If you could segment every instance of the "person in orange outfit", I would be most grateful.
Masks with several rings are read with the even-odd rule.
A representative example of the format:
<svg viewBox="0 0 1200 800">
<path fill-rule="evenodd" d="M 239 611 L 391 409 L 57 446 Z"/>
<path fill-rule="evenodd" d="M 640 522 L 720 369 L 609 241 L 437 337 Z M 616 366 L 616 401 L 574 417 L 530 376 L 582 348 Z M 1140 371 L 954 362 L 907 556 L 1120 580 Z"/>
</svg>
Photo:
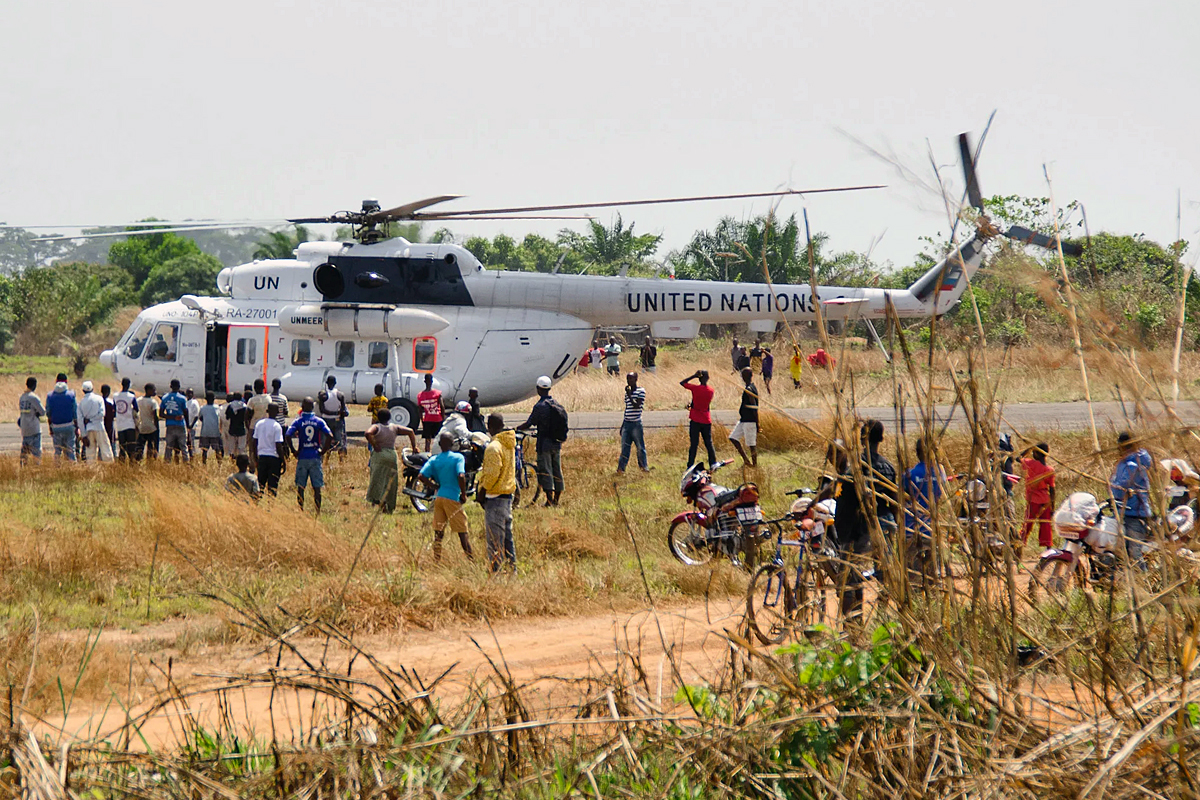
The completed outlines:
<svg viewBox="0 0 1200 800">
<path fill-rule="evenodd" d="M 1046 462 L 1049 446 L 1045 443 L 1039 443 L 1022 453 L 1021 464 L 1024 471 L 1025 491 L 1027 507 L 1021 538 L 1025 542 L 1035 523 L 1038 525 L 1038 541 L 1040 546 L 1047 548 L 1052 546 L 1051 516 L 1055 505 L 1055 471 Z"/>
</svg>

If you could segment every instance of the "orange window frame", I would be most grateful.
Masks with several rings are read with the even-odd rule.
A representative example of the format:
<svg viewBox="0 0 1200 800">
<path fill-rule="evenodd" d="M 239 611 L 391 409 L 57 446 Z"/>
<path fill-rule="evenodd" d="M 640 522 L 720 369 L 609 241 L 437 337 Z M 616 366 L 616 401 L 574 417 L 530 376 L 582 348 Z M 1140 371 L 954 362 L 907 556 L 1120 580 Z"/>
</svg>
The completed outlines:
<svg viewBox="0 0 1200 800">
<path fill-rule="evenodd" d="M 436 337 L 429 336 L 425 337 L 418 337 L 413 340 L 412 353 L 412 359 L 413 371 L 417 373 L 431 374 L 436 370 L 437 362 L 437 341 Z M 420 369 L 417 365 L 417 345 L 420 343 L 433 343 L 433 365 L 428 369 Z"/>
</svg>

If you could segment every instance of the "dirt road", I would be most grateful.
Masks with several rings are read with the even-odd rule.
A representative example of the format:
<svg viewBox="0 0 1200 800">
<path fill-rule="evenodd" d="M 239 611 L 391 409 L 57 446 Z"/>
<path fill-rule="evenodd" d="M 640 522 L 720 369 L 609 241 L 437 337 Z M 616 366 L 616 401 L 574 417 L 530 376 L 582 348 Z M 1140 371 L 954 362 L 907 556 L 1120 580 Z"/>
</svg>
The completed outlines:
<svg viewBox="0 0 1200 800">
<path fill-rule="evenodd" d="M 474 682 L 487 680 L 495 674 L 493 663 L 506 671 L 542 709 L 578 704 L 586 693 L 580 683 L 616 666 L 621 653 L 635 653 L 651 680 L 653 702 L 672 699 L 681 676 L 684 682 L 701 681 L 715 674 L 730 647 L 722 635 L 726 629 L 736 631 L 742 619 L 742 602 L 723 598 L 706 604 L 662 608 L 658 612 L 614 613 L 585 617 L 524 619 L 428 631 L 412 631 L 356 639 L 356 644 L 392 670 L 406 669 L 427 683 L 446 673 L 436 692 L 439 701 L 452 702 L 465 696 Z M 220 714 L 232 714 L 233 723 L 262 736 L 274 728 L 284 740 L 309 728 L 312 722 L 311 694 L 303 697 L 293 692 L 278 692 L 272 709 L 272 690 L 269 684 L 227 691 L 224 712 L 219 708 L 217 692 L 199 693 L 156 712 L 140 726 L 140 734 L 152 748 L 180 744 L 186 717 L 212 731 Z M 184 695 L 204 687 L 215 689 L 229 683 L 227 676 L 265 673 L 277 665 L 278 647 L 264 654 L 259 647 L 243 646 L 232 649 L 213 648 L 186 655 L 162 649 L 149 656 L 133 655 L 132 717 L 145 712 L 166 689 L 168 668 L 175 686 Z M 67 741 L 108 737 L 126 721 L 121 703 L 104 699 L 75 704 L 64 721 L 61 713 L 44 716 L 40 729 L 55 738 L 60 731 Z M 136 653 L 138 642 L 178 636 L 177 622 L 170 631 L 151 627 L 136 632 L 116 631 L 104 634 L 107 640 Z M 319 663 L 327 642 L 322 638 L 295 641 L 308 660 Z M 347 649 L 334 646 L 324 656 L 329 670 L 346 673 Z M 374 678 L 364 659 L 358 659 L 352 675 L 370 682 Z M 284 670 L 299 667 L 299 660 L 286 652 L 278 667 Z M 679 673 L 677 677 L 665 654 L 668 648 Z M 125 696 L 128 686 L 112 687 L 115 693 Z"/>
</svg>

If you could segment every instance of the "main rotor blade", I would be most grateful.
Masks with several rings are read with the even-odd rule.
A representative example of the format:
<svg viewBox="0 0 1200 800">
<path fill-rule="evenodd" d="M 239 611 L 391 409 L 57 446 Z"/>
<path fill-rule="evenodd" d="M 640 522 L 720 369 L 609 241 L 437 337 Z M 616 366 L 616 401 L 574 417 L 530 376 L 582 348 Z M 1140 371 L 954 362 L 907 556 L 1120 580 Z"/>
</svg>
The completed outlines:
<svg viewBox="0 0 1200 800">
<path fill-rule="evenodd" d="M 498 216 L 482 215 L 461 216 L 449 213 L 443 214 L 431 213 L 433 214 L 417 214 L 409 219 L 417 222 L 432 221 L 471 221 L 488 220 L 492 221 L 515 220 L 588 220 L 596 218 L 591 215 L 502 215 Z"/>
<path fill-rule="evenodd" d="M 277 218 L 257 220 L 193 220 L 171 221 L 166 220 L 110 223 L 35 225 L 18 225 L 0 224 L 0 230 L 35 230 L 44 229 L 48 230 L 110 228 L 139 228 L 189 226 L 205 226 L 217 228 L 250 225 L 257 225 L 268 226 L 285 224 L 285 220 Z"/>
<path fill-rule="evenodd" d="M 463 195 L 442 195 L 423 199 L 390 209 L 368 214 L 365 219 L 369 223 L 394 220 L 410 219 L 419 211 L 430 206 L 461 198 Z"/>
<path fill-rule="evenodd" d="M 85 239 L 93 239 L 150 235 L 162 233 L 192 232 L 242 228 L 262 228 L 267 227 L 262 223 L 236 223 L 211 226 L 179 226 L 128 231 L 120 231 L 91 234 L 66 235 L 38 237 L 29 241 L 38 242 L 67 241 Z M 282 224 L 276 220 L 275 225 Z"/>
<path fill-rule="evenodd" d="M 971 205 L 977 209 L 984 214 L 983 200 L 979 186 L 976 172 L 974 158 L 968 134 L 964 132 L 959 134 L 958 140 L 968 198 Z"/>
<path fill-rule="evenodd" d="M 747 199 L 823 193 L 846 192 L 886 188 L 886 185 L 865 185 L 859 186 L 765 192 L 667 198 L 552 205 L 482 209 L 453 212 L 460 216 L 499 215 L 565 210 L 670 204 L 738 199 Z"/>
<path fill-rule="evenodd" d="M 578 220 L 595 219 L 590 215 L 505 215 L 501 216 L 483 215 L 462 216 L 457 212 L 447 212 L 443 213 L 435 212 L 426 214 L 418 212 L 402 218 L 393 218 L 389 220 L 376 221 L 376 225 L 382 222 L 406 222 L 462 221 L 485 220 L 495 221 L 502 220 Z M 354 220 L 331 217 L 327 218 L 303 218 L 288 220 L 291 224 L 316 224 L 320 223 L 344 225 L 356 225 L 361 223 Z"/>
</svg>

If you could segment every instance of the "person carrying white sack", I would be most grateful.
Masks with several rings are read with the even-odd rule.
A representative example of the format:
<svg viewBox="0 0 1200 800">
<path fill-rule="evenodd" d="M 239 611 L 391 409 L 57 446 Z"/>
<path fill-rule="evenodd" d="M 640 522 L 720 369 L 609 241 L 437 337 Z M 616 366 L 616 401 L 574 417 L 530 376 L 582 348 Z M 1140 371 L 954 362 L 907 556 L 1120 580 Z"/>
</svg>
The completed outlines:
<svg viewBox="0 0 1200 800">
<path fill-rule="evenodd" d="M 85 381 L 82 386 L 84 394 L 78 403 L 78 426 L 85 440 L 97 455 L 97 461 L 113 461 L 114 457 L 111 445 L 104 426 L 105 406 L 104 400 L 94 393 L 92 381 Z"/>
</svg>

